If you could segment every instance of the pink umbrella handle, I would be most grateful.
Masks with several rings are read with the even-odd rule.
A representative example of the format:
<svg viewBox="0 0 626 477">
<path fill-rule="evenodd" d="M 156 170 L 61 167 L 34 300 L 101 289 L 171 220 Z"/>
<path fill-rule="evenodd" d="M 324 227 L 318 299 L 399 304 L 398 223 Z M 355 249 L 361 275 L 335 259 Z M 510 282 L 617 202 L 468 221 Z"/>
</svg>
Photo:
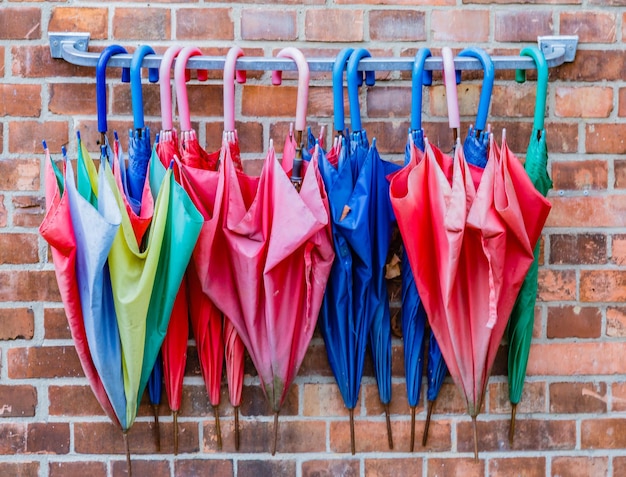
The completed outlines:
<svg viewBox="0 0 626 477">
<path fill-rule="evenodd" d="M 454 57 L 452 51 L 449 47 L 443 47 L 441 51 L 443 61 L 444 73 L 444 82 L 446 90 L 446 94 L 449 120 L 449 124 L 450 128 L 456 129 L 460 128 L 460 118 L 459 114 L 458 101 L 456 77 L 456 73 L 454 63 Z"/>
<path fill-rule="evenodd" d="M 229 51 L 225 60 L 223 80 L 224 78 L 223 90 L 224 112 L 224 131 L 235 131 L 235 121 L 234 117 L 235 111 L 235 89 L 233 79 L 234 76 L 237 82 L 241 84 L 246 82 L 246 72 L 241 70 L 236 70 L 236 62 L 239 57 L 244 56 L 243 50 L 239 46 L 234 46 Z"/>
<path fill-rule="evenodd" d="M 181 126 L 180 127 L 181 131 L 187 131 L 191 130 L 191 124 L 186 83 L 186 75 L 185 75 L 187 63 L 190 57 L 195 56 L 201 56 L 202 52 L 199 48 L 190 46 L 182 49 L 179 54 L 175 66 L 175 81 L 177 101 L 180 122 Z"/>
<path fill-rule="evenodd" d="M 174 45 L 167 49 L 162 59 L 159 70 L 160 97 L 161 109 L 162 130 L 167 131 L 171 130 L 173 128 L 172 121 L 172 99 L 170 77 L 170 71 L 174 60 L 183 47 Z"/>
<path fill-rule="evenodd" d="M 298 87 L 296 111 L 296 120 L 295 125 L 297 131 L 304 131 L 306 124 L 306 119 L 308 100 L 308 94 L 310 74 L 308 63 L 301 51 L 293 47 L 288 47 L 283 49 L 278 53 L 277 57 L 284 58 L 290 58 L 296 62 L 298 70 Z M 272 71 L 272 84 L 276 85 L 280 85 L 282 81 L 282 71 Z"/>
</svg>

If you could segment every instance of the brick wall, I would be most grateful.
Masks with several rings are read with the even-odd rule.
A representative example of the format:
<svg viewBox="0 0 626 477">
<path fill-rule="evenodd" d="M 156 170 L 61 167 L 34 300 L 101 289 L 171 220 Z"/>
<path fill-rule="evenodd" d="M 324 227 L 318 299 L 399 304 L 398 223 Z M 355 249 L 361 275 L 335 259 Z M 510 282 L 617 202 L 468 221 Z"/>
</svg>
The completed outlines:
<svg viewBox="0 0 626 477">
<path fill-rule="evenodd" d="M 496 363 L 483 414 L 479 418 L 481 461 L 473 463 L 471 424 L 454 384 L 446 382 L 439 398 L 427 448 L 408 454 L 409 414 L 404 388 L 401 340 L 394 340 L 393 432 L 396 450 L 388 451 L 384 421 L 369 361 L 366 368 L 356 420 L 357 456 L 350 456 L 348 419 L 325 356 L 322 340 L 317 334 L 282 413 L 277 457 L 268 454 L 272 421 L 251 365 L 246 368 L 240 452 L 234 452 L 232 409 L 221 404 L 224 450 L 216 451 L 213 415 L 202 381 L 192 341 L 180 421 L 180 456 L 172 456 L 171 421 L 166 404 L 161 407 L 163 453 L 155 453 L 149 407 L 144 405 L 130 435 L 135 475 L 168 476 L 210 475 L 387 476 L 626 475 L 626 298 L 626 65 L 624 0 L 499 0 L 493 4 L 482 0 L 324 0 L 217 3 L 156 0 L 147 4 L 129 0 L 109 3 L 90 1 L 18 2 L 0 0 L 0 475 L 41 476 L 125 475 L 122 436 L 110 425 L 91 394 L 75 354 L 61 304 L 49 252 L 37 229 L 44 215 L 42 138 L 56 155 L 64 143 L 75 154 L 74 129 L 80 129 L 89 148 L 96 150 L 94 70 L 50 59 L 47 31 L 89 31 L 92 52 L 116 41 L 131 49 L 145 42 L 161 52 L 175 40 L 197 45 L 208 55 L 224 54 L 236 41 L 249 55 L 270 56 L 285 45 L 299 46 L 307 56 L 334 56 L 343 45 L 366 46 L 376 56 L 412 56 L 420 46 L 461 48 L 475 44 L 497 54 L 515 54 L 542 34 L 578 34 L 581 41 L 575 62 L 551 70 L 546 124 L 554 189 L 549 195 L 554 207 L 544 231 L 535 332 L 524 396 L 518 410 L 518 431 L 513 450 L 507 440 L 509 410 L 505 355 Z M 250 73 L 247 85 L 237 87 L 237 124 L 248 171 L 257 171 L 270 137 L 281 141 L 295 107 L 295 76 L 286 74 L 285 87 L 271 87 L 268 73 Z M 386 158 L 401 158 L 408 124 L 410 86 L 406 73 L 379 73 L 377 85 L 361 92 L 363 121 Z M 498 137 L 505 126 L 514 151 L 524 152 L 533 119 L 534 83 L 516 84 L 511 72 L 498 72 L 490 118 Z M 193 80 L 189 87 L 192 118 L 207 149 L 219 147 L 222 111 L 219 72 L 206 85 Z M 451 146 L 440 74 L 425 94 L 424 119 L 427 136 L 444 147 Z M 332 124 L 332 105 L 329 75 L 315 74 L 310 91 L 309 124 Z M 110 70 L 109 129 L 126 130 L 131 123 L 129 87 L 113 79 L 119 72 Z M 480 92 L 480 75 L 465 74 L 459 90 L 460 109 L 466 124 L 472 120 Z M 147 121 L 156 130 L 160 124 L 157 85 L 144 85 Z M 417 432 L 421 436 L 426 412 L 418 407 Z"/>
</svg>

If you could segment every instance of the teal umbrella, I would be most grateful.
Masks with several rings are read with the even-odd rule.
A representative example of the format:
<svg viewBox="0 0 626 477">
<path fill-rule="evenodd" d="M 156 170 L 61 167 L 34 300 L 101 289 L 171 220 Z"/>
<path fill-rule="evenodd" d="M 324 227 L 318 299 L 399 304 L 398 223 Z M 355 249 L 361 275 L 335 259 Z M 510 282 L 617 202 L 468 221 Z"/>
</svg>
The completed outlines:
<svg viewBox="0 0 626 477">
<path fill-rule="evenodd" d="M 538 263 L 540 246 L 538 242 L 534 249 L 534 259 L 520 290 L 509 320 L 507 332 L 509 343 L 508 370 L 509 394 L 512 407 L 511 421 L 509 433 L 509 440 L 512 445 L 514 437 L 516 408 L 521 399 L 532 337 L 534 324 L 534 312 L 537 293 Z M 537 47 L 528 47 L 521 51 L 521 56 L 529 56 L 533 58 L 537 66 L 538 73 L 536 99 L 533 129 L 526 154 L 525 169 L 535 188 L 545 197 L 553 185 L 547 171 L 548 156 L 544 124 L 548 79 L 548 66 L 543 54 Z M 525 81 L 525 70 L 517 70 L 516 75 L 516 81 L 521 82 Z"/>
</svg>

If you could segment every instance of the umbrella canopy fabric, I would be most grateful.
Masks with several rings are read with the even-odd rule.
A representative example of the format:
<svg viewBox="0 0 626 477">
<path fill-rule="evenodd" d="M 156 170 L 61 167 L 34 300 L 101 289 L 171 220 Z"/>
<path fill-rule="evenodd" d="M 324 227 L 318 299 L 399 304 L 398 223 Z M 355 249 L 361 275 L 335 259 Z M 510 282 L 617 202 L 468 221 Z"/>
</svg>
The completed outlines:
<svg viewBox="0 0 626 477">
<path fill-rule="evenodd" d="M 534 250 L 534 259 L 520 290 L 509 320 L 507 331 L 509 346 L 508 371 L 509 394 L 512 405 L 512 413 L 509 440 L 513 442 L 515 423 L 515 414 L 517 405 L 521 400 L 534 324 L 535 306 L 537 292 L 538 264 L 540 251 L 538 242 Z M 548 79 L 548 69 L 546 60 L 540 49 L 534 48 L 523 48 L 520 55 L 532 57 L 536 64 L 538 73 L 535 112 L 533 128 L 526 153 L 524 167 L 531 181 L 537 190 L 545 197 L 553 185 L 547 171 L 548 155 L 544 125 Z M 519 82 L 526 78 L 522 69 L 515 75 Z"/>
<path fill-rule="evenodd" d="M 120 425 L 105 388 L 93 361 L 89 347 L 81 304 L 81 298 L 76 270 L 77 258 L 77 241 L 75 236 L 70 213 L 69 193 L 65 185 L 65 174 L 61 173 L 51 159 L 49 150 L 44 143 L 45 160 L 46 214 L 39 228 L 40 233 L 50 246 L 57 282 L 63 303 L 73 341 L 84 373 L 97 400 L 106 414 L 116 425 Z"/>
<path fill-rule="evenodd" d="M 78 188 L 75 182 L 71 161 L 66 161 L 66 189 L 70 206 L 71 219 L 76 239 L 76 278 L 79 288 L 85 330 L 91 356 L 122 429 L 127 430 L 130 426 L 127 419 L 122 370 L 122 352 L 116 313 L 112 294 L 110 273 L 107 258 L 121 223 L 121 214 L 115 200 L 114 193 L 104 175 L 104 169 L 98 174 L 94 168 L 90 171 L 97 174 L 94 189 L 91 182 L 83 183 L 84 177 L 78 174 Z M 85 163 L 93 167 L 93 163 L 82 141 L 78 137 L 78 158 L 77 163 L 79 171 Z"/>
</svg>

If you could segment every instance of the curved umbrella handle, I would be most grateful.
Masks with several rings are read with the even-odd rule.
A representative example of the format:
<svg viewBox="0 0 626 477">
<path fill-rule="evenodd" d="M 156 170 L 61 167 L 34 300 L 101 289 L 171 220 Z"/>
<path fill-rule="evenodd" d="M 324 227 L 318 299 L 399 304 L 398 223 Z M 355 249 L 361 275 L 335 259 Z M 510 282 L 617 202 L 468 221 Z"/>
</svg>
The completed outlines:
<svg viewBox="0 0 626 477">
<path fill-rule="evenodd" d="M 298 70 L 298 86 L 296 112 L 296 118 L 295 125 L 296 131 L 304 131 L 306 124 L 306 116 L 307 112 L 310 72 L 308 64 L 305 57 L 299 49 L 292 47 L 288 47 L 281 50 L 276 57 L 290 58 L 296 62 Z M 272 72 L 272 84 L 276 85 L 280 85 L 282 80 L 282 71 L 277 70 Z"/>
<path fill-rule="evenodd" d="M 339 134 L 343 134 L 345 127 L 343 84 L 343 73 L 349 58 L 354 51 L 354 48 L 344 48 L 338 54 L 333 64 L 332 80 L 333 92 L 334 125 L 335 129 Z"/>
<path fill-rule="evenodd" d="M 418 131 L 422 129 L 422 97 L 423 93 L 422 88 L 425 85 L 432 85 L 432 71 L 426 71 L 424 68 L 425 62 L 428 57 L 432 56 L 430 49 L 426 48 L 422 48 L 416 53 L 412 72 L 412 92 L 411 115 L 411 130 Z"/>
<path fill-rule="evenodd" d="M 443 61 L 444 73 L 444 82 L 446 90 L 446 94 L 449 120 L 449 127 L 456 130 L 460 128 L 460 118 L 458 104 L 457 83 L 457 79 L 454 62 L 454 57 L 452 51 L 449 47 L 442 47 L 441 52 Z"/>
<path fill-rule="evenodd" d="M 144 57 L 150 54 L 155 54 L 155 52 L 149 45 L 141 45 L 132 55 L 130 66 L 131 100 L 135 129 L 141 129 L 145 126 L 144 122 L 143 101 L 141 78 L 141 65 Z M 159 68 L 149 68 L 149 81 L 153 83 L 159 80 Z"/>
<path fill-rule="evenodd" d="M 172 102 L 172 98 L 170 80 L 170 71 L 174 60 L 183 47 L 175 45 L 169 47 L 164 54 L 160 65 L 159 72 L 160 95 L 161 111 L 162 130 L 167 131 L 171 130 L 173 127 Z"/>
<path fill-rule="evenodd" d="M 237 82 L 241 84 L 246 82 L 246 72 L 242 70 L 236 70 L 236 64 L 237 58 L 244 56 L 243 50 L 237 46 L 232 46 L 227 54 L 225 61 L 223 77 L 223 93 L 224 115 L 224 131 L 230 132 L 235 130 L 235 124 L 234 113 L 235 105 L 235 89 L 233 79 L 234 76 Z"/>
<path fill-rule="evenodd" d="M 351 126 L 354 133 L 362 130 L 358 93 L 358 88 L 362 83 L 363 73 L 359 74 L 358 65 L 361 59 L 372 56 L 367 49 L 359 48 L 349 57 L 347 68 L 347 77 L 349 104 L 350 110 Z M 366 71 L 365 78 L 366 85 L 371 86 L 375 84 L 375 71 Z"/>
<path fill-rule="evenodd" d="M 483 84 L 480 97 L 477 116 L 475 126 L 477 132 L 485 130 L 495 77 L 495 68 L 490 56 L 482 48 L 473 47 L 465 49 L 459 53 L 459 57 L 470 57 L 477 58 L 482 64 L 484 73 Z"/>
<path fill-rule="evenodd" d="M 533 127 L 539 131 L 544 129 L 545 114 L 548 83 L 548 66 L 543 53 L 538 47 L 525 47 L 520 53 L 521 56 L 528 56 L 534 59 L 537 69 L 537 88 Z M 525 70 L 516 70 L 516 81 L 522 83 L 526 80 L 526 74 Z"/>
<path fill-rule="evenodd" d="M 186 68 L 189 58 L 193 56 L 201 56 L 202 52 L 199 48 L 190 46 L 189 46 L 182 49 L 178 56 L 175 66 L 175 83 L 179 116 L 181 126 L 180 127 L 181 131 L 191 131 L 191 124 L 186 83 Z"/>
<path fill-rule="evenodd" d="M 127 50 L 119 45 L 111 45 L 103 50 L 99 57 L 96 67 L 96 99 L 98 123 L 98 131 L 102 134 L 107 132 L 107 107 L 106 68 L 107 64 L 111 56 L 118 54 L 128 54 Z M 130 69 L 125 67 L 122 71 L 122 82 L 130 82 Z"/>
</svg>

